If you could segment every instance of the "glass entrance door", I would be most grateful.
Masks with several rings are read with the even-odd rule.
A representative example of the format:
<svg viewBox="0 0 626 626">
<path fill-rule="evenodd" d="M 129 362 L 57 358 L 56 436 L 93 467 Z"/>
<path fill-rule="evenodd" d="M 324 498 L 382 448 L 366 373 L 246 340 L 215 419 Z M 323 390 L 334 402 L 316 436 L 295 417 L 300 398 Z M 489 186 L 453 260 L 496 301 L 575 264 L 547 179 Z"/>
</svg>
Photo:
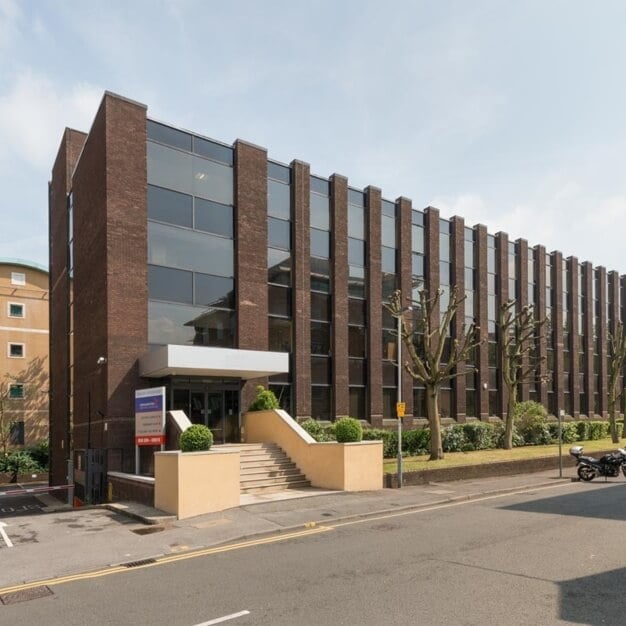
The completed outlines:
<svg viewBox="0 0 626 626">
<path fill-rule="evenodd" d="M 191 422 L 205 425 L 212 430 L 215 444 L 239 441 L 239 389 L 218 388 L 203 384 L 202 388 L 177 388 L 173 390 L 171 408 L 184 410 Z"/>
</svg>

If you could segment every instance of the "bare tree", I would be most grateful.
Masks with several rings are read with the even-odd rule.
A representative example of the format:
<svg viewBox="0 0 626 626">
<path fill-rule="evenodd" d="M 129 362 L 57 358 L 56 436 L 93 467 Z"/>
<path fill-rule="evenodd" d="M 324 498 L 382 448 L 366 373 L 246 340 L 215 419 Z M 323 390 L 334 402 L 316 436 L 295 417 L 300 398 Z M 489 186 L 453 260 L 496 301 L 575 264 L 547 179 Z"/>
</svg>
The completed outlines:
<svg viewBox="0 0 626 626">
<path fill-rule="evenodd" d="M 0 453 L 2 456 L 6 456 L 8 452 L 8 447 L 10 442 L 13 423 L 10 419 L 8 413 L 7 400 L 8 402 L 8 386 L 4 383 L 0 388 Z"/>
<path fill-rule="evenodd" d="M 617 423 L 619 401 L 623 393 L 623 385 L 618 390 L 618 385 L 626 357 L 626 333 L 622 323 L 618 322 L 614 333 L 609 333 L 608 340 L 609 371 L 608 392 L 608 406 L 610 430 L 613 443 L 619 443 L 619 437 Z M 626 436 L 626 422 L 622 434 L 622 436 Z"/>
<path fill-rule="evenodd" d="M 546 357 L 538 357 L 535 350 L 535 343 L 534 339 L 539 329 L 546 323 L 546 319 L 539 320 L 535 319 L 533 305 L 528 305 L 515 312 L 516 300 L 510 300 L 500 306 L 499 315 L 499 335 L 498 339 L 502 365 L 503 380 L 508 392 L 507 410 L 505 422 L 505 434 L 504 449 L 512 449 L 514 407 L 517 402 L 517 392 L 520 385 L 535 380 L 540 381 L 539 366 Z"/>
<path fill-rule="evenodd" d="M 452 288 L 447 309 L 439 314 L 439 307 L 442 291 L 438 290 L 431 298 L 425 289 L 418 290 L 418 300 L 413 302 L 412 324 L 408 323 L 406 318 L 407 310 L 404 306 L 401 291 L 395 291 L 388 303 L 383 304 L 393 317 L 400 319 L 401 337 L 409 359 L 401 365 L 413 378 L 424 384 L 427 402 L 427 413 L 431 437 L 431 448 L 430 461 L 443 458 L 438 398 L 442 383 L 474 369 L 473 365 L 465 365 L 472 350 L 482 342 L 477 339 L 477 326 L 472 323 L 468 329 L 464 327 L 462 340 L 450 338 L 448 333 L 452 320 L 465 299 L 458 296 L 456 288 Z"/>
</svg>

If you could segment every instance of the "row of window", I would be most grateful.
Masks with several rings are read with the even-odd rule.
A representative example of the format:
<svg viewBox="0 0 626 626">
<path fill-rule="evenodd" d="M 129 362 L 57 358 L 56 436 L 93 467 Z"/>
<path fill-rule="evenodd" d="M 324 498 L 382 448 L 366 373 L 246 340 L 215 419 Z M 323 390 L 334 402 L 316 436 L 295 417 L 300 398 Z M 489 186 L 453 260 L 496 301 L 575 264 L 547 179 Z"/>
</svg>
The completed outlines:
<svg viewBox="0 0 626 626">
<path fill-rule="evenodd" d="M 25 305 L 21 303 L 17 303 L 9 302 L 7 305 L 7 316 L 13 318 L 25 318 Z"/>
</svg>

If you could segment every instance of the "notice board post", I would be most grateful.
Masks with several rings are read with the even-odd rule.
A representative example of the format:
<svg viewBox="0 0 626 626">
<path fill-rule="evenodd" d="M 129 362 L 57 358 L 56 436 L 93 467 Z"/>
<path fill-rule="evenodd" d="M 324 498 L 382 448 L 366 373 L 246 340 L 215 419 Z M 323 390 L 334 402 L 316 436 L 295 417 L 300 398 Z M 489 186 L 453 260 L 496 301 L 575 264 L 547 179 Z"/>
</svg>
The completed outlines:
<svg viewBox="0 0 626 626">
<path fill-rule="evenodd" d="M 151 446 L 160 445 L 162 450 L 165 443 L 165 386 L 155 388 L 135 390 L 135 474 L 140 475 L 140 446 Z"/>
</svg>

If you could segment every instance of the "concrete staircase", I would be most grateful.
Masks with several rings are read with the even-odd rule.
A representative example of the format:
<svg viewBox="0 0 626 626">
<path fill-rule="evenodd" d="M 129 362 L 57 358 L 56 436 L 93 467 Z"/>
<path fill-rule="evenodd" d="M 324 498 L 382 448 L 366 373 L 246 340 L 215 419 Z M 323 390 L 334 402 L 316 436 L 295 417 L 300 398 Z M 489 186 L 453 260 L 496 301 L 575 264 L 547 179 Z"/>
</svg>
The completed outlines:
<svg viewBox="0 0 626 626">
<path fill-rule="evenodd" d="M 261 444 L 240 444 L 240 490 L 242 494 L 254 494 L 309 487 L 310 483 L 298 468 L 278 445 L 271 443 Z"/>
</svg>

